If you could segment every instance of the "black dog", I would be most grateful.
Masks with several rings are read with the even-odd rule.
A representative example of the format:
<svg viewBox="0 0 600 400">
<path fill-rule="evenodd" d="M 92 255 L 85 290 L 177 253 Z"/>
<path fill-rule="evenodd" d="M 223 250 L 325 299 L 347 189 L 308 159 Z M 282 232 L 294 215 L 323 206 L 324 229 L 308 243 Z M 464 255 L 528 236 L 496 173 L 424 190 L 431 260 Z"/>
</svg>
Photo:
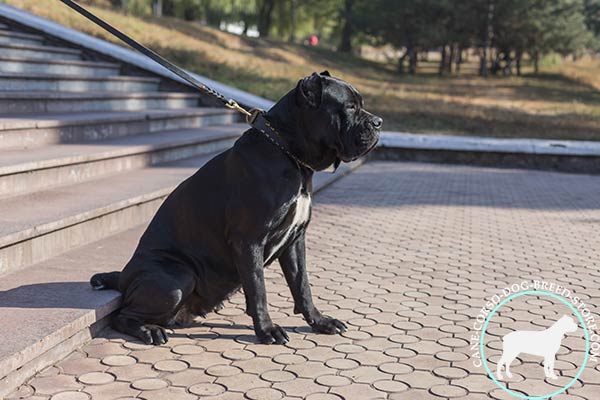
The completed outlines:
<svg viewBox="0 0 600 400">
<path fill-rule="evenodd" d="M 218 155 L 180 185 L 167 197 L 141 238 L 135 253 L 122 272 L 98 274 L 90 278 L 94 289 L 117 289 L 123 293 L 123 305 L 112 324 L 116 330 L 140 338 L 146 343 L 163 344 L 168 340 L 164 328 L 182 317 L 204 315 L 212 311 L 241 286 L 244 290 L 247 314 L 252 317 L 257 338 L 263 343 L 285 343 L 288 339 L 286 332 L 272 321 L 268 313 L 263 268 L 278 259 L 295 302 L 294 313 L 301 313 L 314 331 L 330 334 L 343 332 L 347 327 L 338 320 L 321 314 L 313 304 L 305 264 L 305 231 L 310 219 L 313 172 L 353 160 L 369 152 L 377 143 L 382 119 L 364 110 L 362 97 L 350 84 L 332 77 L 325 71 L 305 78 L 265 114 L 265 118 L 280 134 L 280 146 L 274 145 L 265 134 L 254 128 L 247 130 L 232 148 Z"/>
</svg>

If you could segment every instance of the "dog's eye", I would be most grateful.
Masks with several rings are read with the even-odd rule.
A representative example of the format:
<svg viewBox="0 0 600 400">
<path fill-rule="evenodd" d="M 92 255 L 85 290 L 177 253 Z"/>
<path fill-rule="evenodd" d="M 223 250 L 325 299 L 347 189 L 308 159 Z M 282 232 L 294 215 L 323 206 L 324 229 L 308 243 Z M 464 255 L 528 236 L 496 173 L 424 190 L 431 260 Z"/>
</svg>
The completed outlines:
<svg viewBox="0 0 600 400">
<path fill-rule="evenodd" d="M 351 111 L 355 111 L 357 107 L 356 106 L 355 104 L 351 104 L 347 106 L 347 109 Z"/>
</svg>

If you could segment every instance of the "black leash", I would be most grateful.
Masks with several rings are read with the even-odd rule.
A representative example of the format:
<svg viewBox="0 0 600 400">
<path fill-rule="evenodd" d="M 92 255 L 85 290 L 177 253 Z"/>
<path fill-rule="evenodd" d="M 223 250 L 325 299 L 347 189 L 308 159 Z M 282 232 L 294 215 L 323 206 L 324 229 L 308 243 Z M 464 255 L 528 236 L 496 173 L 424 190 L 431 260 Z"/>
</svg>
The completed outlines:
<svg viewBox="0 0 600 400">
<path fill-rule="evenodd" d="M 164 58 L 150 49 L 139 43 L 122 32 L 98 17 L 74 1 L 70 0 L 59 0 L 77 12 L 109 32 L 127 44 L 153 60 L 186 81 L 199 90 L 211 96 L 216 98 L 223 103 L 226 107 L 236 110 L 250 118 L 251 113 L 242 107 L 233 99 L 227 99 L 220 93 L 209 87 L 196 79 L 184 70 Z"/>
<path fill-rule="evenodd" d="M 108 23 L 101 19 L 73 0 L 59 0 L 69 7 L 109 32 L 133 48 L 150 58 L 187 82 L 202 92 L 217 99 L 222 102 L 225 107 L 235 110 L 245 115 L 249 125 L 263 133 L 268 140 L 276 146 L 300 166 L 307 168 L 314 171 L 312 167 L 298 158 L 288 150 L 282 141 L 281 136 L 277 130 L 264 118 L 264 111 L 256 109 L 247 110 L 238 104 L 235 100 L 226 98 L 221 94 L 195 78 L 184 70 L 133 39 Z"/>
</svg>

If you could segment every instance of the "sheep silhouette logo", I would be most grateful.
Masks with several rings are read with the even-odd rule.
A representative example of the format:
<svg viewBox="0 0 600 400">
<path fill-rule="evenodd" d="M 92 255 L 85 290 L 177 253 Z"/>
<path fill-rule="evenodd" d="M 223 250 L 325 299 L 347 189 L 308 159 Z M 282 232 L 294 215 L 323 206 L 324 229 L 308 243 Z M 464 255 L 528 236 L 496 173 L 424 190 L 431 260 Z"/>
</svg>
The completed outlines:
<svg viewBox="0 0 600 400">
<path fill-rule="evenodd" d="M 543 357 L 544 372 L 546 377 L 552 379 L 557 379 L 554 369 L 555 358 L 564 336 L 568 333 L 575 332 L 578 328 L 576 322 L 569 316 L 564 315 L 550 327 L 541 331 L 515 331 L 505 335 L 503 338 L 503 350 L 502 355 L 497 365 L 496 373 L 497 379 L 503 379 L 502 368 L 505 368 L 506 375 L 510 380 L 513 376 L 510 370 L 510 364 L 520 353 L 524 353 Z"/>
</svg>

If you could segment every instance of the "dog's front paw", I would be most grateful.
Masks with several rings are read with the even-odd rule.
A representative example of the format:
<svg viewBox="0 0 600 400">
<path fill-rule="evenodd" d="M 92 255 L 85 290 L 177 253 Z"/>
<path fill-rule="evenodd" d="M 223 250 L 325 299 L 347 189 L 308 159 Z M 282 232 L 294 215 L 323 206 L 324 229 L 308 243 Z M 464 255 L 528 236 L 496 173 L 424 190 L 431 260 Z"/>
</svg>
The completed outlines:
<svg viewBox="0 0 600 400">
<path fill-rule="evenodd" d="M 259 329 L 256 330 L 256 334 L 259 341 L 264 344 L 284 344 L 288 342 L 289 338 L 287 334 L 284 329 L 279 326 L 275 324 L 271 324 L 265 328 Z"/>
<path fill-rule="evenodd" d="M 342 322 L 334 318 L 327 316 L 321 316 L 314 320 L 310 325 L 313 331 L 320 333 L 329 334 L 336 334 L 344 332 L 347 330 L 347 326 Z"/>
</svg>

